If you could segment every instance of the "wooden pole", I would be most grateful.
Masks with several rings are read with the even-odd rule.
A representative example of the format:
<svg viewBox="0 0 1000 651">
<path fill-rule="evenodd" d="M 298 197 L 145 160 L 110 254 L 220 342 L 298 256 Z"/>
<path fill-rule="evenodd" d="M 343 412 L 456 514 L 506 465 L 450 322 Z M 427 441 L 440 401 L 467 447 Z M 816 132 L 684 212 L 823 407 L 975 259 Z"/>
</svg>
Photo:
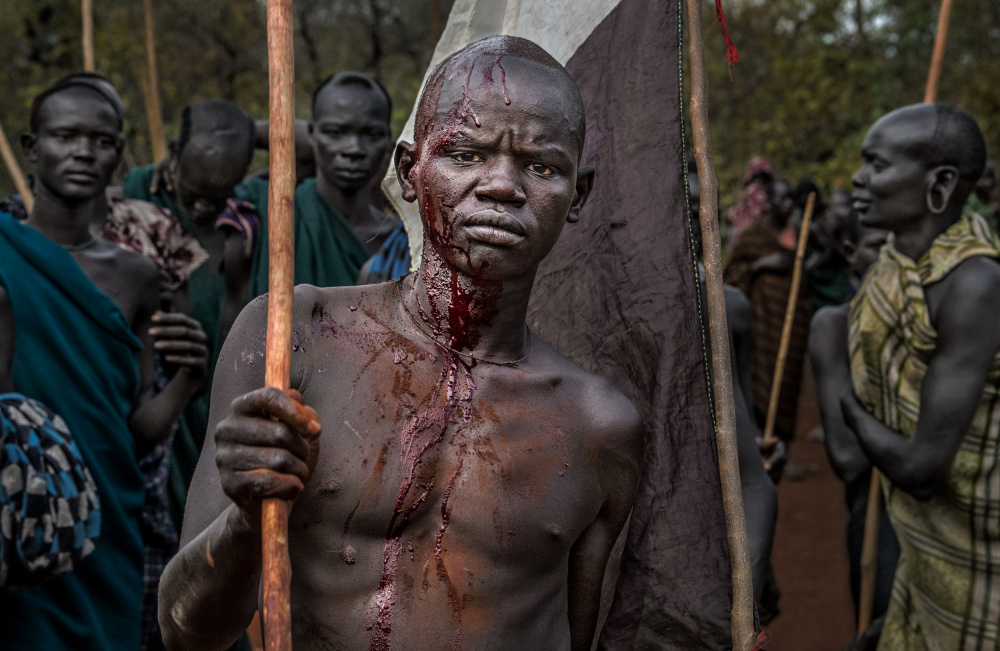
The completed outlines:
<svg viewBox="0 0 1000 651">
<path fill-rule="evenodd" d="M 953 0 L 942 0 L 939 16 L 931 66 L 929 71 L 924 100 L 925 103 L 931 103 L 936 101 L 945 50 Z"/>
<path fill-rule="evenodd" d="M 877 565 L 877 550 L 879 534 L 879 523 L 881 507 L 881 498 L 880 475 L 878 469 L 873 467 L 871 471 L 870 489 L 864 526 L 864 534 L 860 562 L 860 584 L 857 634 L 859 638 L 872 622 Z"/>
<path fill-rule="evenodd" d="M 149 126 L 150 138 L 154 162 L 158 163 L 166 158 L 167 152 L 163 126 L 159 94 L 158 75 L 155 50 L 155 36 L 152 0 L 143 0 L 145 17 L 145 35 L 148 81 L 143 86 Z"/>
<path fill-rule="evenodd" d="M 89 72 L 95 72 L 94 41 L 93 0 L 82 0 L 81 8 L 82 18 L 82 43 L 84 66 L 84 71 Z"/>
<path fill-rule="evenodd" d="M 797 246 L 794 264 L 791 288 L 787 303 L 785 316 L 773 378 L 764 433 L 765 441 L 774 438 L 774 430 L 781 387 L 796 309 L 799 298 L 799 292 L 806 245 L 816 197 L 815 193 L 810 193 L 804 213 Z"/>
<path fill-rule="evenodd" d="M 2 125 L 0 125 L 0 158 L 2 158 L 17 191 L 20 196 L 29 215 L 33 211 L 34 198 L 31 190 L 16 158 L 4 131 Z"/>
<path fill-rule="evenodd" d="M 293 284 L 293 198 L 295 186 L 294 107 L 294 66 L 292 20 L 292 0 L 267 0 L 267 24 L 270 98 L 269 129 L 270 173 L 268 202 L 269 224 L 269 293 L 266 350 L 265 384 L 284 390 L 289 389 Z M 266 651 L 291 651 L 290 579 L 291 571 L 288 547 L 288 527 L 289 503 L 283 500 L 266 499 L 262 509 L 263 601 L 264 638 Z"/>
<path fill-rule="evenodd" d="M 731 628 L 734 651 L 749 651 L 755 643 L 754 603 L 751 566 L 743 506 L 737 447 L 736 424 L 728 330 L 725 306 L 720 235 L 718 221 L 718 185 L 714 168 L 707 102 L 707 78 L 702 17 L 702 0 L 686 0 L 689 24 L 689 50 L 691 65 L 691 93 L 690 108 L 695 154 L 702 191 L 702 205 L 700 213 L 703 247 L 716 419 L 716 439 L 732 575 L 732 601 Z"/>
</svg>

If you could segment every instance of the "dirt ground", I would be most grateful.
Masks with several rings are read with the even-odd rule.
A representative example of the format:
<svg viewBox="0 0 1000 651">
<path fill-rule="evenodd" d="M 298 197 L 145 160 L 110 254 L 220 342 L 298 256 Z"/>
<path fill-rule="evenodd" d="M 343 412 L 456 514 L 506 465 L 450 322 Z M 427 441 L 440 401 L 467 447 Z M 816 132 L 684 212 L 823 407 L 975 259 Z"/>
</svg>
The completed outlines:
<svg viewBox="0 0 1000 651">
<path fill-rule="evenodd" d="M 771 640 L 770 651 L 841 651 L 853 637 L 855 621 L 850 593 L 846 543 L 847 514 L 843 485 L 835 476 L 827 460 L 822 442 L 808 440 L 807 433 L 820 423 L 811 369 L 806 369 L 795 436 L 789 455 L 790 460 L 806 473 L 800 481 L 783 480 L 779 487 L 779 514 L 772 558 L 778 584 L 781 590 L 781 614 L 767 626 Z"/>
</svg>

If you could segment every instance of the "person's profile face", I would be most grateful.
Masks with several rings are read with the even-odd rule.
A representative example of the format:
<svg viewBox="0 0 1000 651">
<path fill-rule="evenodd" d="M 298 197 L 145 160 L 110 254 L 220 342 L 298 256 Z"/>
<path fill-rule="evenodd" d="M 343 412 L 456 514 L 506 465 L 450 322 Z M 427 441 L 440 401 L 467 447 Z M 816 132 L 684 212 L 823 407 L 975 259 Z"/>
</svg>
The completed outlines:
<svg viewBox="0 0 1000 651">
<path fill-rule="evenodd" d="M 214 220 L 226 206 L 227 200 L 234 196 L 236 187 L 242 180 L 247 170 L 247 146 L 236 141 L 193 136 L 179 154 L 175 176 L 175 189 L 178 198 L 192 220 L 197 221 Z"/>
<path fill-rule="evenodd" d="M 390 145 L 388 106 L 386 100 L 379 91 L 352 83 L 339 86 L 327 86 L 316 99 L 312 132 L 317 172 L 335 187 L 346 192 L 356 192 L 369 186 L 382 169 L 383 162 Z"/>
<path fill-rule="evenodd" d="M 38 111 L 38 132 L 28 139 L 26 150 L 29 159 L 36 164 L 38 181 L 56 196 L 72 200 L 86 200 L 102 193 L 108 184 L 120 158 L 122 143 L 119 119 L 114 110 L 107 102 L 86 89 L 70 88 L 46 98 Z"/>
<path fill-rule="evenodd" d="M 926 199 L 928 162 L 913 154 L 913 144 L 919 139 L 932 137 L 925 121 L 915 117 L 890 115 L 876 123 L 869 132 L 862 146 L 862 166 L 851 179 L 855 189 L 852 195 L 853 207 L 858 211 L 860 224 L 873 228 L 883 228 L 891 231 L 920 218 L 927 213 Z"/>
<path fill-rule="evenodd" d="M 532 271 L 551 249 L 579 199 L 577 188 L 581 138 L 579 109 L 560 90 L 566 85 L 556 72 L 541 65 L 510 57 L 502 58 L 502 76 L 494 56 L 477 58 L 471 71 L 466 68 L 442 85 L 433 124 L 418 145 L 418 162 L 413 171 L 416 193 L 425 227 L 425 241 L 458 270 L 492 279 L 516 277 Z"/>
</svg>

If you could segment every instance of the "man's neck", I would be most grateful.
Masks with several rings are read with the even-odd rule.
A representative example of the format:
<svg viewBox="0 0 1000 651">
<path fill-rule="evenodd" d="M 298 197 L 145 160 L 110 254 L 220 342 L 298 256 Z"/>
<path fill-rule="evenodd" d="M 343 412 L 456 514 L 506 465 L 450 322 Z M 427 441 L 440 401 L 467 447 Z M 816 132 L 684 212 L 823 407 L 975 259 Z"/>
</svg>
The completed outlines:
<svg viewBox="0 0 1000 651">
<path fill-rule="evenodd" d="M 107 205 L 102 192 L 89 199 L 77 201 L 70 201 L 57 196 L 42 184 L 38 184 L 34 209 L 25 223 L 62 246 L 77 246 L 90 240 L 90 222 L 96 211 Z"/>
<path fill-rule="evenodd" d="M 344 191 L 325 178 L 321 173 L 316 176 L 317 191 L 334 206 L 344 219 L 354 228 L 371 220 L 373 215 L 370 206 L 370 183 L 355 191 Z"/>
<path fill-rule="evenodd" d="M 929 213 L 922 219 L 914 221 L 913 227 L 894 230 L 894 245 L 895 249 L 912 260 L 917 261 L 930 249 L 934 241 L 957 221 L 961 216 L 961 207 L 955 207 L 947 210 L 939 215 Z"/>
<path fill-rule="evenodd" d="M 523 357 L 527 351 L 525 319 L 534 273 L 524 277 L 502 281 L 487 280 L 463 274 L 448 263 L 426 242 L 420 267 L 412 281 L 401 285 L 403 307 L 420 330 L 439 344 L 467 355 L 497 363 L 509 362 Z"/>
</svg>

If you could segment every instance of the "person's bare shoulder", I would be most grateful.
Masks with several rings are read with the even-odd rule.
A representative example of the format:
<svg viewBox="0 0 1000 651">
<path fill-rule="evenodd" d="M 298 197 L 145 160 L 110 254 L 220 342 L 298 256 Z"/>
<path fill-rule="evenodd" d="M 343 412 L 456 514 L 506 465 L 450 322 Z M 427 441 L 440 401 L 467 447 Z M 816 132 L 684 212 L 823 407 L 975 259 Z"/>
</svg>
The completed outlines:
<svg viewBox="0 0 1000 651">
<path fill-rule="evenodd" d="M 138 288 L 146 288 L 150 285 L 158 286 L 159 280 L 159 273 L 157 264 L 151 259 L 137 252 L 123 248 L 112 243 L 102 240 L 102 245 L 109 256 L 113 259 L 116 266 L 123 274 L 123 281 L 127 281 L 129 285 Z"/>
<path fill-rule="evenodd" d="M 847 339 L 850 304 L 823 307 L 812 317 L 808 345 L 810 357 L 815 365 L 818 361 L 828 358 L 831 354 L 840 352 L 847 349 L 848 344 Z"/>
<path fill-rule="evenodd" d="M 554 381 L 559 381 L 564 405 L 571 407 L 575 423 L 585 437 L 603 452 L 612 454 L 617 461 L 641 466 L 644 448 L 645 426 L 642 416 L 632 401 L 611 380 L 588 371 L 553 349 L 545 342 L 539 341 L 537 345 L 542 349 L 546 362 L 552 370 Z"/>
</svg>

